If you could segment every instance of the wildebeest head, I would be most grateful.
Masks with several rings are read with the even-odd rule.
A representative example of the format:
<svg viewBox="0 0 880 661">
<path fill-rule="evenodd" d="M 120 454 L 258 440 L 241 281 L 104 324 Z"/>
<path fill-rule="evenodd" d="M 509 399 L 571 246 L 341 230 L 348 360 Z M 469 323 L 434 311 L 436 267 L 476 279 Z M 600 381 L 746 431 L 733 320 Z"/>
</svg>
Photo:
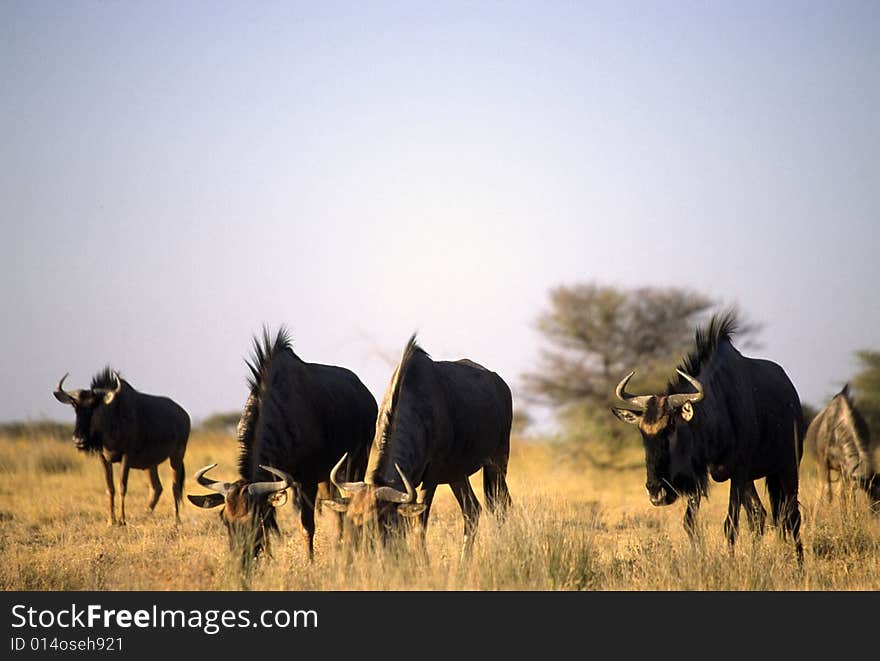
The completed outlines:
<svg viewBox="0 0 880 661">
<path fill-rule="evenodd" d="M 291 476 L 285 472 L 269 466 L 261 465 L 262 469 L 278 477 L 279 481 L 263 482 L 252 482 L 242 479 L 230 483 L 211 480 L 204 475 L 218 464 L 202 467 L 194 476 L 199 484 L 216 492 L 211 494 L 199 495 L 188 494 L 187 498 L 195 505 L 202 508 L 212 508 L 222 506 L 220 517 L 226 527 L 231 551 L 239 552 L 244 563 L 257 557 L 264 551 L 269 552 L 268 532 L 278 533 L 275 509 L 287 503 L 287 488 L 297 485 Z"/>
<path fill-rule="evenodd" d="M 696 415 L 695 404 L 703 399 L 703 387 L 698 381 L 681 370 L 676 371 L 697 390 L 693 393 L 677 393 L 662 395 L 631 395 L 626 392 L 626 385 L 633 375 L 634 370 L 621 380 L 616 389 L 616 396 L 634 410 L 621 408 L 612 408 L 612 413 L 625 422 L 637 425 L 642 435 L 646 458 L 646 487 L 651 503 L 656 506 L 669 505 L 675 502 L 681 493 L 694 493 L 699 489 L 700 477 L 693 469 L 691 460 L 697 450 L 690 427 Z"/>
<path fill-rule="evenodd" d="M 425 505 L 415 502 L 415 491 L 410 482 L 399 466 L 395 463 L 395 468 L 402 481 L 405 491 L 401 491 L 390 486 L 379 486 L 362 481 L 356 482 L 340 482 L 338 473 L 346 458 L 347 452 L 333 468 L 329 479 L 346 499 L 342 501 L 332 500 L 325 501 L 330 508 L 345 514 L 343 523 L 346 540 L 357 546 L 363 538 L 371 538 L 377 531 L 383 543 L 389 542 L 400 528 L 401 517 L 407 518 L 417 516 L 425 509 Z"/>
<path fill-rule="evenodd" d="M 122 382 L 117 372 L 112 371 L 113 387 L 100 387 L 95 384 L 100 382 L 97 376 L 90 389 L 79 389 L 71 391 L 65 391 L 62 386 L 69 373 L 63 376 L 53 394 L 60 403 L 73 405 L 76 417 L 73 439 L 78 450 L 97 452 L 101 450 L 103 437 L 112 427 L 110 418 L 113 414 L 113 408 L 118 406 L 119 396 L 122 391 Z M 105 370 L 103 382 L 111 375 L 110 370 Z"/>
</svg>

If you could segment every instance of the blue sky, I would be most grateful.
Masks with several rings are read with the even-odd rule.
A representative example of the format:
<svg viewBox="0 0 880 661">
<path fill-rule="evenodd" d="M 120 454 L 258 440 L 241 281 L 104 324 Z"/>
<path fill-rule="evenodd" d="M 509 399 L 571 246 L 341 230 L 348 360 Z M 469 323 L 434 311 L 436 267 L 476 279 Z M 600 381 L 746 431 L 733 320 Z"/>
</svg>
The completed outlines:
<svg viewBox="0 0 880 661">
<path fill-rule="evenodd" d="M 0 114 L 2 118 L 0 284 L 6 316 L 0 332 L 4 384 L 0 419 L 73 418 L 50 394 L 62 373 L 78 387 L 109 362 L 142 391 L 172 395 L 196 418 L 241 407 L 245 397 L 244 357 L 261 326 L 288 325 L 302 359 L 349 366 L 379 398 L 396 359 L 413 330 L 436 359 L 471 358 L 499 372 L 517 392 L 522 373 L 536 367 L 541 340 L 533 326 L 552 286 L 587 281 L 622 286 L 687 286 L 739 307 L 764 326 L 756 354 L 782 363 L 805 401 L 820 405 L 855 371 L 854 350 L 880 347 L 880 240 L 880 5 L 874 2 L 670 3 L 609 2 L 341 3 L 11 2 L 0 4 Z"/>
</svg>

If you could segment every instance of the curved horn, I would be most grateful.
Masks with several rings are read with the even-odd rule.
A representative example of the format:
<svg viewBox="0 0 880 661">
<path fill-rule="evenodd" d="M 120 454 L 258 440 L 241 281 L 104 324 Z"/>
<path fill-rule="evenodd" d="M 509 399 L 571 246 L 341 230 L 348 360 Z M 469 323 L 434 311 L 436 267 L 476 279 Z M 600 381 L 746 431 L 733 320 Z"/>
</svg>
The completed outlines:
<svg viewBox="0 0 880 661">
<path fill-rule="evenodd" d="M 112 373 L 117 385 L 113 389 L 107 388 L 92 388 L 92 392 L 101 396 L 106 404 L 111 404 L 116 396 L 119 394 L 122 388 L 121 379 L 115 369 Z"/>
<path fill-rule="evenodd" d="M 636 396 L 626 393 L 625 389 L 628 382 L 635 373 L 635 370 L 633 370 L 620 381 L 616 388 L 615 393 L 618 398 L 630 406 L 642 411 L 646 409 L 648 402 L 652 396 L 650 395 L 644 395 Z"/>
<path fill-rule="evenodd" d="M 367 486 L 366 482 L 362 481 L 356 482 L 338 482 L 337 478 L 339 470 L 347 457 L 347 451 L 333 468 L 330 474 L 330 482 L 342 492 L 352 494 L 357 493 L 364 490 Z"/>
<path fill-rule="evenodd" d="M 198 470 L 194 476 L 197 482 L 201 485 L 225 496 L 233 485 L 230 483 L 211 480 L 204 477 L 205 473 L 218 465 L 214 463 Z"/>
<path fill-rule="evenodd" d="M 120 378 L 117 371 L 113 370 L 113 374 L 116 381 L 116 386 L 112 392 L 113 396 L 118 395 L 122 387 Z"/>
<path fill-rule="evenodd" d="M 415 491 L 403 472 L 396 462 L 395 467 L 403 482 L 407 492 L 402 492 L 388 486 L 379 487 L 376 491 L 376 496 L 377 500 L 381 500 L 389 502 L 400 503 L 410 503 L 414 501 L 415 497 Z"/>
<path fill-rule="evenodd" d="M 667 400 L 668 406 L 673 409 L 681 407 L 687 402 L 695 403 L 703 399 L 704 395 L 704 391 L 702 386 L 699 381 L 677 368 L 677 373 L 686 380 L 696 389 L 695 393 L 674 394 L 669 396 Z"/>
<path fill-rule="evenodd" d="M 78 390 L 68 392 L 63 389 L 63 382 L 69 375 L 69 373 L 65 373 L 65 375 L 61 378 L 55 391 L 53 392 L 57 400 L 63 403 L 73 404 L 78 402 L 82 391 Z"/>
<path fill-rule="evenodd" d="M 260 464 L 261 468 L 282 479 L 280 481 L 266 482 L 255 482 L 246 487 L 250 496 L 258 496 L 281 491 L 295 484 L 295 482 L 291 476 L 285 472 L 269 466 Z"/>
</svg>

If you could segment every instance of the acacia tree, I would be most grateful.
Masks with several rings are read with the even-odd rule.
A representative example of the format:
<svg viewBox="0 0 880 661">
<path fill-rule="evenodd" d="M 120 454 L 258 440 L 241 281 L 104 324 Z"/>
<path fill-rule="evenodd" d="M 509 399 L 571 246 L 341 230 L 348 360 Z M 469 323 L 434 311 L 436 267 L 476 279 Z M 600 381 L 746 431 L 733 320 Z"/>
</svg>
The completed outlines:
<svg viewBox="0 0 880 661">
<path fill-rule="evenodd" d="M 692 345 L 695 328 L 708 314 L 715 303 L 703 294 L 687 289 L 642 287 L 634 289 L 624 289 L 591 283 L 554 287 L 549 293 L 550 305 L 537 319 L 537 328 L 548 344 L 541 349 L 537 370 L 523 375 L 523 391 L 529 402 L 552 407 L 569 436 L 589 441 L 606 441 L 615 447 L 632 433 L 628 426 L 616 424 L 608 410 L 615 400 L 615 385 L 632 369 L 638 369 L 632 386 L 643 392 L 661 392 L 676 364 Z M 748 335 L 757 328 L 748 324 L 742 331 Z"/>
<path fill-rule="evenodd" d="M 855 391 L 855 399 L 859 410 L 865 419 L 870 431 L 873 445 L 880 443 L 880 351 L 866 350 L 861 350 L 854 352 L 860 364 L 860 369 L 852 379 L 851 384 Z"/>
</svg>

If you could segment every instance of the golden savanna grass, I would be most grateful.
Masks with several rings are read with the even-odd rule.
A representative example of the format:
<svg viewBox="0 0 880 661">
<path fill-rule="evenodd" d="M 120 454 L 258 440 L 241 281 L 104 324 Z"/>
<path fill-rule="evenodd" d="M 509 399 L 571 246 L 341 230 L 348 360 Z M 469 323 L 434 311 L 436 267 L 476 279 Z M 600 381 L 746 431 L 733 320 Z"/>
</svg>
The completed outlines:
<svg viewBox="0 0 880 661">
<path fill-rule="evenodd" d="M 231 561 L 225 532 L 216 511 L 200 510 L 184 501 L 180 526 L 174 524 L 169 469 L 165 463 L 159 469 L 165 490 L 153 515 L 144 512 L 149 484 L 145 471 L 131 471 L 127 501 L 128 526 L 108 527 L 103 479 L 97 459 L 78 452 L 69 443 L 39 437 L 0 439 L 0 589 L 9 590 L 657 590 L 880 590 L 880 517 L 870 515 L 864 497 L 836 497 L 830 506 L 819 498 L 816 465 L 808 455 L 801 465 L 801 501 L 806 558 L 803 572 L 798 570 L 791 543 L 779 539 L 774 528 L 758 539 L 749 532 L 744 519 L 735 554 L 731 557 L 721 528 L 727 503 L 727 484 L 714 484 L 700 514 L 701 545 L 691 545 L 682 528 L 683 504 L 656 509 L 645 496 L 641 450 L 637 448 L 617 459 L 614 468 L 603 468 L 547 443 L 514 441 L 508 480 L 516 508 L 501 525 L 484 510 L 471 560 L 460 559 L 463 525 L 458 507 L 446 486 L 439 487 L 428 530 L 428 562 L 414 553 L 361 550 L 351 558 L 336 543 L 336 516 L 328 510 L 317 518 L 315 562 L 306 561 L 297 513 L 288 503 L 280 511 L 281 537 L 273 541 L 273 558 L 260 561 L 251 575 L 244 577 Z M 193 433 L 187 454 L 186 493 L 205 493 L 191 478 L 197 467 L 217 462 L 216 477 L 234 480 L 237 448 L 233 438 L 221 434 Z M 471 479 L 482 502 L 480 474 Z"/>
</svg>

